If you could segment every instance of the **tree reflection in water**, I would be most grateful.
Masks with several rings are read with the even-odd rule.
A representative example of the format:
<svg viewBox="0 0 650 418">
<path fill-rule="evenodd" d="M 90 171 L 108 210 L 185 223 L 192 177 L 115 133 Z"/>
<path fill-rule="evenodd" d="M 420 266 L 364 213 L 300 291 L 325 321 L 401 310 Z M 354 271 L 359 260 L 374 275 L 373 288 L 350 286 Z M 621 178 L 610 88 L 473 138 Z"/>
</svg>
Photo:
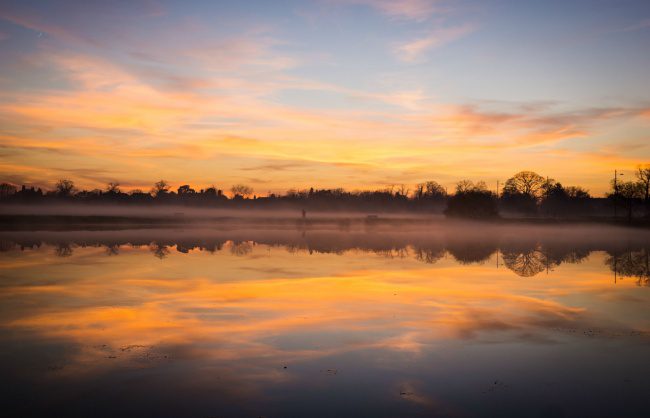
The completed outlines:
<svg viewBox="0 0 650 418">
<path fill-rule="evenodd" d="M 234 256 L 243 257 L 252 253 L 256 245 L 281 248 L 288 252 L 307 252 L 311 254 L 344 254 L 350 251 L 370 252 L 389 259 L 414 259 L 427 264 L 437 263 L 448 254 L 461 265 L 483 264 L 495 256 L 501 258 L 504 266 L 521 277 L 533 277 L 565 263 L 573 264 L 582 262 L 594 251 L 603 251 L 608 254 L 606 264 L 616 276 L 637 278 L 639 285 L 650 286 L 649 247 L 647 231 L 585 228 L 581 230 L 577 227 L 553 229 L 549 227 L 537 229 L 493 228 L 484 227 L 465 231 L 445 231 L 434 233 L 425 230 L 411 231 L 392 230 L 381 232 L 373 230 L 341 232 L 337 230 L 234 230 L 230 231 L 208 230 L 178 231 L 174 230 L 74 231 L 54 231 L 0 232 L 0 251 L 30 250 L 45 245 L 53 245 L 56 257 L 71 257 L 75 247 L 104 246 L 107 255 L 118 256 L 123 246 L 148 248 L 156 258 L 165 259 L 173 249 L 183 254 L 196 250 L 212 253 L 225 250 Z"/>
<path fill-rule="evenodd" d="M 253 247 L 256 243 L 249 241 L 244 242 L 232 242 L 230 247 L 230 251 L 233 255 L 241 257 L 241 256 L 245 256 L 249 254 L 253 251 Z"/>
<path fill-rule="evenodd" d="M 637 285 L 642 286 L 650 286 L 650 252 L 648 248 L 643 248 L 636 250 L 631 250 L 608 256 L 605 262 L 617 277 L 634 277 L 637 281 Z"/>
<path fill-rule="evenodd" d="M 118 244 L 113 243 L 106 245 L 106 254 L 110 256 L 119 255 L 119 251 L 120 247 Z"/>
<path fill-rule="evenodd" d="M 167 256 L 168 256 L 170 252 L 167 246 L 165 245 L 154 242 L 155 243 L 151 243 L 149 247 L 154 256 L 162 260 Z"/>
<path fill-rule="evenodd" d="M 447 251 L 453 256 L 455 260 L 464 265 L 469 264 L 484 264 L 496 251 L 495 243 L 487 241 L 474 241 L 470 242 L 453 240 L 447 244 Z"/>
<path fill-rule="evenodd" d="M 423 248 L 415 247 L 414 250 L 416 260 L 424 262 L 430 264 L 434 264 L 445 256 L 446 252 L 445 248 Z"/>
<path fill-rule="evenodd" d="M 59 243 L 56 248 L 55 251 L 56 256 L 61 257 L 68 257 L 72 255 L 73 254 L 73 250 L 70 243 Z"/>
<path fill-rule="evenodd" d="M 524 277 L 532 277 L 546 270 L 550 269 L 549 260 L 539 247 L 529 251 L 519 251 L 503 252 L 502 255 L 504 265 L 518 275 Z M 554 266 L 559 264 L 552 263 Z"/>
</svg>

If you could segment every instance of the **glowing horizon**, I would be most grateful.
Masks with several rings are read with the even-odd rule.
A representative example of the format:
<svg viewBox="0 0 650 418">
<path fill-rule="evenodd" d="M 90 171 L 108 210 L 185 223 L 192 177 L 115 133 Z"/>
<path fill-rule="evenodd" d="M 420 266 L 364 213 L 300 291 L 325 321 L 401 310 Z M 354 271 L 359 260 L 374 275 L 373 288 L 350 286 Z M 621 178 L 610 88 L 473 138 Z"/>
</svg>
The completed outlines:
<svg viewBox="0 0 650 418">
<path fill-rule="evenodd" d="M 375 189 L 434 180 L 449 188 L 463 178 L 486 181 L 491 188 L 520 170 L 532 170 L 568 185 L 581 185 L 598 197 L 606 191 L 615 168 L 631 178 L 637 165 L 649 163 L 650 153 L 650 4 L 642 1 L 610 1 L 594 7 L 585 1 L 518 2 L 507 6 L 498 1 L 374 0 L 317 0 L 310 2 L 181 2 L 152 0 L 114 5 L 91 2 L 5 2 L 0 8 L 0 123 L 0 181 L 50 188 L 58 178 L 71 178 L 81 189 L 103 188 L 107 182 L 118 181 L 124 189 L 149 189 L 155 180 L 166 179 L 174 188 L 187 183 L 198 189 L 213 185 L 227 191 L 233 183 L 250 184 L 259 195 L 309 188 Z"/>
</svg>

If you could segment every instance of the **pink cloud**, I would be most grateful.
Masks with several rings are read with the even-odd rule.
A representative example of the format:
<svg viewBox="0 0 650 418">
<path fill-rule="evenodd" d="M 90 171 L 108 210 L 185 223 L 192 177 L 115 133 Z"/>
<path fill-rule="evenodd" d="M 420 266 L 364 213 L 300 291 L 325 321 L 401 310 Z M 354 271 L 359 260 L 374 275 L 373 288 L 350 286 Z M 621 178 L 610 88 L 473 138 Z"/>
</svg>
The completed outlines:
<svg viewBox="0 0 650 418">
<path fill-rule="evenodd" d="M 355 4 L 368 6 L 373 8 L 385 15 L 397 19 L 404 19 L 420 21 L 427 20 L 435 13 L 443 10 L 438 0 L 337 0 L 340 2 L 350 4 Z"/>
</svg>

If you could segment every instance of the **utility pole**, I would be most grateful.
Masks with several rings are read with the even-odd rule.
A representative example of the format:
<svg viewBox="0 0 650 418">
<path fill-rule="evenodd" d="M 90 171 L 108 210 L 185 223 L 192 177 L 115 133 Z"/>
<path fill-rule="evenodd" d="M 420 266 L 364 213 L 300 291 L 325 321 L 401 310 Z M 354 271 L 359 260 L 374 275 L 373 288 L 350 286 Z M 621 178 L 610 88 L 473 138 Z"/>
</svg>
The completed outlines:
<svg viewBox="0 0 650 418">
<path fill-rule="evenodd" d="M 617 171 L 615 168 L 614 181 L 614 215 L 615 219 L 617 216 L 617 210 L 618 196 L 618 192 L 617 179 L 619 175 L 622 176 L 625 174 L 621 173 L 617 173 Z"/>
<path fill-rule="evenodd" d="M 497 180 L 496 191 L 496 196 L 498 200 L 499 198 L 499 180 Z"/>
<path fill-rule="evenodd" d="M 616 219 L 617 215 L 617 171 L 615 168 L 614 183 L 614 216 Z"/>
</svg>

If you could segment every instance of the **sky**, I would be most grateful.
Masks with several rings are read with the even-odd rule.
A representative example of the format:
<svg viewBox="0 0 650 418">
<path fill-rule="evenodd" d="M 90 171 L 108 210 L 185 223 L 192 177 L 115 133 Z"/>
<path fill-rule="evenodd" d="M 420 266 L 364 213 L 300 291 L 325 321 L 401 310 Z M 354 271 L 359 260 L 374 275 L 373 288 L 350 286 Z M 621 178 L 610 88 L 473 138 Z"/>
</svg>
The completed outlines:
<svg viewBox="0 0 650 418">
<path fill-rule="evenodd" d="M 149 189 L 156 180 L 165 179 L 174 187 L 189 183 L 197 189 L 213 185 L 226 190 L 238 182 L 250 185 L 258 195 L 298 188 L 378 189 L 435 180 L 450 188 L 460 179 L 485 180 L 491 188 L 521 170 L 532 170 L 568 185 L 582 185 L 598 196 L 605 192 L 616 168 L 632 179 L 636 165 L 650 163 L 650 0 L 489 0 L 475 1 L 417 0 L 214 1 L 4 1 L 0 2 L 0 181 L 50 188 L 60 178 L 73 179 L 79 188 L 103 188 L 107 182 L 119 182 L 123 189 Z"/>
</svg>

